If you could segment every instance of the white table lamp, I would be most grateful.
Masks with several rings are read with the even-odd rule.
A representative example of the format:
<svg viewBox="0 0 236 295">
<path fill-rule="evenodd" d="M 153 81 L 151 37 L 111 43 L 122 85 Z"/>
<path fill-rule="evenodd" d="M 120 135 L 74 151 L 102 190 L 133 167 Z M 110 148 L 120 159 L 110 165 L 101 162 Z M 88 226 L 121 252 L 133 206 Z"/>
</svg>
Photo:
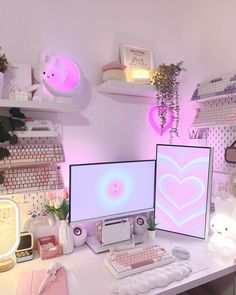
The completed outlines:
<svg viewBox="0 0 236 295">
<path fill-rule="evenodd" d="M 0 248 L 0 272 L 9 271 L 14 265 L 14 260 L 8 256 L 14 253 L 18 246 L 20 241 L 20 212 L 19 207 L 17 203 L 11 199 L 7 198 L 0 198 L 0 241 L 1 239 Z M 13 239 L 11 242 L 11 237 Z M 6 238 L 3 236 L 6 235 Z"/>
</svg>

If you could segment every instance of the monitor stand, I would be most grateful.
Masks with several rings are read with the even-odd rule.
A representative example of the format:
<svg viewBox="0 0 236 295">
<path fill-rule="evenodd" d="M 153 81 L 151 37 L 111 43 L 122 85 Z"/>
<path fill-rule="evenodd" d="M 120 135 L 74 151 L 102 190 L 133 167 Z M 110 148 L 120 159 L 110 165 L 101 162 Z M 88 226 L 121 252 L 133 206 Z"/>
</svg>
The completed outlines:
<svg viewBox="0 0 236 295">
<path fill-rule="evenodd" d="M 97 240 L 95 235 L 91 236 L 88 236 L 86 242 L 91 249 L 96 253 L 100 253 L 108 251 L 113 247 L 115 248 L 117 247 L 128 246 L 132 244 L 136 244 L 146 242 L 147 240 L 147 235 L 145 234 L 143 235 L 133 235 L 133 238 L 129 239 L 131 240 L 126 240 L 121 242 L 109 244 L 107 245 L 103 245 Z"/>
</svg>

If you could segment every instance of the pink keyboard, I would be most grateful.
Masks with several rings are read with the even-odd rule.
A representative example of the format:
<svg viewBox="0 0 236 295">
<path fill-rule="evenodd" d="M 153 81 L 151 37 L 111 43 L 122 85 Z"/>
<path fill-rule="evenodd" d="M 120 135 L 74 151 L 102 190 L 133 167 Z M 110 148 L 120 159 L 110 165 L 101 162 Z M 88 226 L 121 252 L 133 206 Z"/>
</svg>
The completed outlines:
<svg viewBox="0 0 236 295">
<path fill-rule="evenodd" d="M 0 185 L 0 195 L 29 192 L 48 191 L 50 190 L 61 189 L 64 187 L 61 173 L 59 167 L 51 165 L 46 166 L 29 167 L 21 168 L 15 168 L 2 170 L 4 174 L 4 183 Z"/>
<path fill-rule="evenodd" d="M 198 109 L 192 125 L 192 127 L 205 127 L 223 125 L 234 125 L 236 121 L 236 109 L 235 105 L 226 105 L 223 107 L 217 107 L 219 106 L 213 107 L 209 107 Z"/>
<path fill-rule="evenodd" d="M 106 267 L 111 271 L 116 278 L 122 278 L 140 272 L 153 268 L 171 263 L 175 261 L 174 257 L 168 253 L 166 249 L 157 245 L 147 245 L 140 248 L 135 248 L 130 250 L 118 251 L 120 252 L 111 251 L 107 257 L 104 262 Z"/>
<path fill-rule="evenodd" d="M 12 167 L 28 165 L 33 165 L 51 163 L 63 162 L 65 161 L 63 148 L 62 144 L 58 143 L 48 144 L 43 144 L 37 143 L 39 144 L 27 144 L 5 145 L 0 146 L 6 148 L 10 151 L 10 156 L 1 161 L 0 162 L 0 168 L 7 168 L 10 166 Z"/>
</svg>

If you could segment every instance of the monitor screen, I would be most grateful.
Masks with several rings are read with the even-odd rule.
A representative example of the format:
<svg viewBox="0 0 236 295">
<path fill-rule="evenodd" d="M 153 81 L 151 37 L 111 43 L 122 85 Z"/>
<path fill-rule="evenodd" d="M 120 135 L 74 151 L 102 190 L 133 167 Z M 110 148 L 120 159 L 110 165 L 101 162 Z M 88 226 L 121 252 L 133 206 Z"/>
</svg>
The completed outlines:
<svg viewBox="0 0 236 295">
<path fill-rule="evenodd" d="M 131 161 L 106 163 L 86 164 L 70 165 L 70 223 L 101 220 L 124 216 L 154 210 L 155 180 L 155 160 L 145 160 L 141 161 Z"/>
<path fill-rule="evenodd" d="M 155 217 L 159 223 L 158 228 L 169 231 L 192 236 L 204 239 L 207 236 L 209 208 L 211 189 L 212 167 L 212 160 L 211 149 L 208 147 L 183 146 L 173 145 L 158 144 L 156 158 L 156 186 L 155 209 Z"/>
</svg>

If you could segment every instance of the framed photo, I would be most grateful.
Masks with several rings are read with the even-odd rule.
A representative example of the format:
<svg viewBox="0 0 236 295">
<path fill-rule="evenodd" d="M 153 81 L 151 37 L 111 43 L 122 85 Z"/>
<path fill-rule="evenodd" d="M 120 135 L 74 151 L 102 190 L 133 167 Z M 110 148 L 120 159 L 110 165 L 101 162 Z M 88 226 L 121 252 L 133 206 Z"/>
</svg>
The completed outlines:
<svg viewBox="0 0 236 295">
<path fill-rule="evenodd" d="M 10 62 L 10 63 L 7 70 L 4 75 L 3 98 L 10 99 L 9 94 L 13 91 L 22 91 L 27 92 L 27 89 L 32 85 L 31 70 L 31 65 L 29 64 Z"/>
<path fill-rule="evenodd" d="M 128 69 L 144 69 L 149 71 L 153 69 L 154 65 L 153 64 L 153 58 L 152 53 L 150 49 L 141 48 L 128 45 L 121 45 L 120 49 L 121 63 L 122 63 L 127 66 Z"/>
<path fill-rule="evenodd" d="M 227 198 L 228 197 L 229 187 L 229 175 L 228 173 L 218 172 L 214 172 L 213 174 L 213 178 L 212 195 L 214 201 L 215 197 L 221 197 L 223 200 Z"/>
</svg>

